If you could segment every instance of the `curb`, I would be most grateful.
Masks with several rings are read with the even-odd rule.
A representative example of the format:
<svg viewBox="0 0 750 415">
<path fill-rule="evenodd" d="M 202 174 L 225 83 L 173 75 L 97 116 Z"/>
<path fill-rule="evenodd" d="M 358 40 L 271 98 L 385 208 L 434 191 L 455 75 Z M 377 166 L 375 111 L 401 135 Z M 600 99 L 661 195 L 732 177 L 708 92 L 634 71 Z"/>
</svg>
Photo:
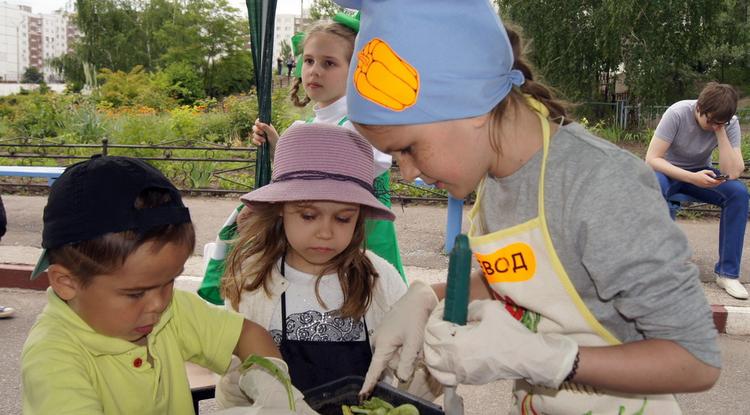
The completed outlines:
<svg viewBox="0 0 750 415">
<path fill-rule="evenodd" d="M 719 333 L 734 335 L 750 335 L 750 307 L 746 306 L 712 305 L 711 307 L 715 324 Z"/>
<path fill-rule="evenodd" d="M 750 335 L 750 306 L 711 305 L 714 322 L 718 332 L 722 334 L 737 335 Z M 0 288 L 16 288 L 38 290 L 46 290 L 49 284 L 46 272 L 40 275 L 37 279 L 33 280 L 29 279 L 34 267 L 30 265 L 16 264 L 0 264 Z"/>
<path fill-rule="evenodd" d="M 29 279 L 34 269 L 34 266 L 18 264 L 0 264 L 0 288 L 17 288 L 39 290 L 45 290 L 49 285 L 49 283 L 46 271 L 33 280 Z"/>
</svg>

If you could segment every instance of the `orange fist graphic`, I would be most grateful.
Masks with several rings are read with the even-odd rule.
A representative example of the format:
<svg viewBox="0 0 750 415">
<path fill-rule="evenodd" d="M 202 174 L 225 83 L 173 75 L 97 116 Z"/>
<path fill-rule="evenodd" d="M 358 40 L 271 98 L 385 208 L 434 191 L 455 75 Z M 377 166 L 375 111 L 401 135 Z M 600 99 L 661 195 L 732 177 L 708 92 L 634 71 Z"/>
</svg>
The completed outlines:
<svg viewBox="0 0 750 415">
<path fill-rule="evenodd" d="M 419 74 L 411 65 L 401 58 L 382 40 L 374 38 L 364 46 L 358 54 L 358 64 L 353 77 L 354 84 L 358 92 L 364 97 L 380 105 L 395 111 L 400 111 L 415 104 L 419 90 Z"/>
</svg>

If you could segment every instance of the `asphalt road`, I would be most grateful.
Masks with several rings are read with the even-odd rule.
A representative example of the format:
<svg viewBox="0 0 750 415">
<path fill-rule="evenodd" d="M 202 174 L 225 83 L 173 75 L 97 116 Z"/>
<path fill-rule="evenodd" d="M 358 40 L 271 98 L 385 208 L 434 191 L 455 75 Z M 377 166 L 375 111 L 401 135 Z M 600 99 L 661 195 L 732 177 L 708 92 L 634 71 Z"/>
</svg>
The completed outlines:
<svg viewBox="0 0 750 415">
<path fill-rule="evenodd" d="M 422 205 L 410 204 L 402 206 L 397 204 L 392 207 L 397 217 L 395 223 L 404 265 L 432 269 L 446 269 L 448 260 L 442 253 L 445 229 L 446 209 L 444 205 Z M 8 217 L 8 232 L 0 245 L 23 247 L 40 247 L 42 225 L 41 220 L 46 197 L 40 196 L 27 196 L 5 195 L 3 197 Z M 202 255 L 202 247 L 206 243 L 214 240 L 218 231 L 228 215 L 238 203 L 236 198 L 207 198 L 186 198 L 185 201 L 190 210 L 196 230 L 196 244 L 195 255 Z M 693 253 L 693 260 L 701 270 L 701 280 L 706 281 L 713 281 L 713 268 L 718 251 L 718 220 L 679 220 L 678 223 L 688 237 Z M 742 281 L 750 283 L 750 238 L 745 239 L 745 258 L 742 265 Z M 463 220 L 463 230 L 468 231 L 467 220 Z"/>
<path fill-rule="evenodd" d="M 395 206 L 397 232 L 404 262 L 411 277 L 434 281 L 443 278 L 447 265 L 447 258 L 442 251 L 446 207 L 409 205 L 403 208 Z M 19 309 L 15 318 L 0 320 L 0 414 L 21 414 L 21 396 L 19 356 L 26 334 L 45 303 L 44 294 L 36 291 L 0 288 L 0 304 L 9 305 Z M 720 380 L 712 390 L 697 394 L 678 395 L 678 399 L 685 414 L 750 414 L 750 396 L 746 393 L 750 380 L 750 360 L 748 356 L 750 337 L 721 335 L 720 342 L 724 366 Z M 39 248 L 41 229 L 41 214 L 44 203 L 44 197 L 11 196 L 3 196 L 9 219 L 8 233 L 0 246 L 0 260 L 8 262 L 7 253 Z M 190 207 L 197 232 L 196 255 L 200 255 L 203 244 L 212 240 L 227 215 L 237 203 L 233 199 L 188 198 L 185 203 Z M 510 382 L 500 382 L 481 386 L 461 386 L 458 392 L 464 396 L 467 414 L 507 413 L 510 404 Z M 702 278 L 708 280 L 715 257 L 718 221 L 681 221 L 680 225 L 688 236 L 694 251 L 694 258 L 702 272 Z M 197 280 L 188 278 L 178 282 L 180 289 L 195 290 Z M 215 407 L 209 400 L 202 405 L 202 412 L 207 413 Z M 743 267 L 745 278 L 750 274 L 746 260 Z M 17 257 L 19 263 L 29 263 L 28 258 Z M 738 302 L 739 306 L 748 302 Z"/>
</svg>

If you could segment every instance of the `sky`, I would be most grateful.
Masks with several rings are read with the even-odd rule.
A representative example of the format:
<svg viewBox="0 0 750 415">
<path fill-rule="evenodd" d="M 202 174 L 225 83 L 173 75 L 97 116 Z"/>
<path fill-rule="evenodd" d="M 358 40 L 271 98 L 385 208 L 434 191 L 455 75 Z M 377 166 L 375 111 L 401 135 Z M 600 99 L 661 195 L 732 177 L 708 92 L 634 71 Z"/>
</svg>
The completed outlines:
<svg viewBox="0 0 750 415">
<path fill-rule="evenodd" d="M 48 13 L 58 9 L 63 8 L 68 4 L 73 4 L 75 0 L 8 0 L 8 2 L 29 5 L 32 7 L 32 12 L 37 13 Z M 295 14 L 299 15 L 300 11 L 301 0 L 277 0 L 277 14 Z M 243 11 L 247 10 L 245 0 L 228 0 L 231 5 Z M 304 0 L 304 7 L 309 7 L 313 0 Z"/>
</svg>

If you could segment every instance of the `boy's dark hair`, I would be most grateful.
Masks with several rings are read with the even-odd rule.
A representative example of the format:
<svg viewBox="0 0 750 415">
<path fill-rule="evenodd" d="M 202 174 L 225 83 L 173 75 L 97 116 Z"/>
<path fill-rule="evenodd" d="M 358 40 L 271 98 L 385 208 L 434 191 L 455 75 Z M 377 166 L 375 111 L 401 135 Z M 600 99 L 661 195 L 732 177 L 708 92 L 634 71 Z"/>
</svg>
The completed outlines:
<svg viewBox="0 0 750 415">
<path fill-rule="evenodd" d="M 121 267 L 130 255 L 146 242 L 154 242 L 154 250 L 158 250 L 166 244 L 171 243 L 182 245 L 192 252 L 195 245 L 195 235 L 194 228 L 191 222 L 184 223 L 159 225 L 142 233 L 132 230 L 106 234 L 91 240 L 65 245 L 61 247 L 48 250 L 49 263 L 63 265 L 76 276 L 84 287 L 88 285 L 96 275 L 107 274 L 114 272 Z M 135 201 L 135 209 L 142 209 L 154 208 L 171 203 L 171 195 L 162 189 L 147 189 L 141 193 Z"/>
<path fill-rule="evenodd" d="M 715 82 L 709 82 L 703 89 L 700 94 L 697 101 L 697 107 L 700 115 L 705 115 L 717 122 L 727 122 L 735 115 L 737 108 L 739 97 L 738 93 L 730 84 L 722 84 Z"/>
<path fill-rule="evenodd" d="M 43 253 L 31 277 L 35 278 L 54 262 L 67 267 L 86 284 L 93 276 L 114 271 L 122 265 L 130 254 L 147 241 L 157 241 L 157 249 L 170 241 L 194 248 L 195 238 L 188 209 L 183 205 L 180 193 L 161 172 L 143 161 L 135 158 L 111 156 L 96 156 L 91 159 L 69 166 L 52 186 L 44 212 L 44 226 L 42 240 Z"/>
</svg>

